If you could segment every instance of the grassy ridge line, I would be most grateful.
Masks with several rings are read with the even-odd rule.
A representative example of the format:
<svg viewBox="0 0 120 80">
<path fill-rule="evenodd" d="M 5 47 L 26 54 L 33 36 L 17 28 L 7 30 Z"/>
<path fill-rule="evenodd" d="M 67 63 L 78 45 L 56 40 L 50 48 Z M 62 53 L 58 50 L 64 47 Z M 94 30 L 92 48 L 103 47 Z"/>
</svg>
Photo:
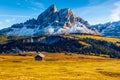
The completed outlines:
<svg viewBox="0 0 120 80">
<path fill-rule="evenodd" d="M 68 38 L 78 40 L 87 39 L 91 39 L 101 41 L 106 41 L 108 43 L 112 43 L 119 47 L 120 47 L 120 38 L 112 38 L 99 36 L 85 35 L 84 36 L 82 35 L 80 36 L 64 36 L 64 38 Z M 80 44 L 82 44 L 86 46 L 91 46 L 91 44 L 81 41 L 80 40 Z"/>
<path fill-rule="evenodd" d="M 24 39 L 26 37 L 20 36 L 0 36 L 0 44 L 6 44 L 10 41 L 13 40 L 17 41 L 16 40 Z"/>
<path fill-rule="evenodd" d="M 62 38 L 64 36 L 64 38 L 76 39 L 76 40 L 85 38 L 89 38 L 97 40 L 103 40 L 103 41 L 115 43 L 120 41 L 120 38 L 111 38 L 99 36 L 86 35 L 82 36 L 84 35 L 78 36 L 69 36 L 71 35 L 67 36 L 66 34 L 66 36 L 62 35 Z M 18 40 L 26 38 L 22 36 L 0 36 L 0 44 L 6 44 L 9 40 L 13 39 L 11 40 Z M 120 44 L 116 44 L 119 46 L 120 46 Z"/>
<path fill-rule="evenodd" d="M 85 38 L 90 38 L 91 39 L 104 41 L 109 42 L 115 43 L 120 41 L 120 38 L 111 38 L 99 36 L 86 35 L 82 36 L 84 35 L 80 36 L 64 36 L 65 38 L 76 39 L 77 40 Z"/>
<path fill-rule="evenodd" d="M 8 40 L 7 37 L 8 36 L 0 36 L 0 44 L 6 44 Z"/>
</svg>

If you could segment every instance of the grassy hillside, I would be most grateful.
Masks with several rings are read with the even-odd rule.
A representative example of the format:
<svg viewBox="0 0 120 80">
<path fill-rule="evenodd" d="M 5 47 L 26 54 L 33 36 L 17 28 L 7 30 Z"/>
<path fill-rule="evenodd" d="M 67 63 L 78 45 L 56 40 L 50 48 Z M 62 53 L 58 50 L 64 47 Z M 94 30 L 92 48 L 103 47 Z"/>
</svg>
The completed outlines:
<svg viewBox="0 0 120 80">
<path fill-rule="evenodd" d="M 32 56 L 22 56 L 0 55 L 0 80 L 120 80 L 120 60 L 114 59 L 105 58 L 96 56 L 82 55 L 73 54 L 71 55 L 65 55 L 62 53 L 51 53 L 53 54 L 48 53 L 44 53 L 45 55 L 45 61 L 36 61 L 35 62 L 34 57 L 36 53 L 27 53 L 30 54 L 35 54 Z"/>
<path fill-rule="evenodd" d="M 100 36 L 84 35 L 79 35 L 75 36 L 71 35 L 61 35 L 57 36 L 48 36 L 32 37 L 26 37 L 28 38 L 20 37 L 7 37 L 7 41 L 5 38 L 5 42 L 8 42 L 1 45 L 3 46 L 0 46 L 0 50 L 1 54 L 3 52 L 9 51 L 10 53 L 10 50 L 15 49 L 17 46 L 20 50 L 31 51 L 38 51 L 55 52 L 70 52 L 79 54 L 96 55 L 108 55 L 112 58 L 120 58 L 120 38 L 109 38 Z"/>
<path fill-rule="evenodd" d="M 8 40 L 7 37 L 8 36 L 0 36 L 0 44 L 6 44 Z"/>
<path fill-rule="evenodd" d="M 64 36 L 65 38 L 69 38 L 78 40 L 85 39 L 92 39 L 100 41 L 107 41 L 105 42 L 117 44 L 119 45 L 120 44 L 116 42 L 120 42 L 120 38 L 112 38 L 100 36 L 96 36 L 88 35 L 83 35 L 81 36 Z"/>
<path fill-rule="evenodd" d="M 63 37 L 68 38 L 79 41 L 80 43 L 81 44 L 85 46 L 83 48 L 82 46 L 81 52 L 84 53 L 90 54 L 93 53 L 94 54 L 95 52 L 96 55 L 103 54 L 107 54 L 112 56 L 110 57 L 120 56 L 120 38 L 110 38 L 99 36 L 85 35 L 83 36 L 65 36 Z"/>
<path fill-rule="evenodd" d="M 22 36 L 0 36 L 0 45 L 5 44 L 6 44 L 12 41 L 15 41 L 26 38 Z"/>
</svg>

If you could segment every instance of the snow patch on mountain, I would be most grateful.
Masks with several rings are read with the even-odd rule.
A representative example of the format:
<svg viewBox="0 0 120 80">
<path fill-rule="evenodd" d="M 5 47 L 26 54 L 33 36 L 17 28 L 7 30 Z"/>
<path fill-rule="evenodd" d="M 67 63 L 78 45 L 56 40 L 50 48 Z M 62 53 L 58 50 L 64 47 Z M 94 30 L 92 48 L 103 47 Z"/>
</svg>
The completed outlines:
<svg viewBox="0 0 120 80">
<path fill-rule="evenodd" d="M 104 24 L 100 24 L 91 26 L 93 28 L 97 29 L 103 36 L 110 37 L 120 37 L 120 21 L 115 21 L 117 22 L 109 22 Z"/>
</svg>

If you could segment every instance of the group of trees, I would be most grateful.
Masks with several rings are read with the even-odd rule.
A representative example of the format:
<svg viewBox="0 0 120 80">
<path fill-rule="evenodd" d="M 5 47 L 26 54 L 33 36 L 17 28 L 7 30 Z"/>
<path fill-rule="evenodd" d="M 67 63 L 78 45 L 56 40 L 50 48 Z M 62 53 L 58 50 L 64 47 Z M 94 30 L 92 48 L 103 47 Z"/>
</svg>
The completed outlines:
<svg viewBox="0 0 120 80">
<path fill-rule="evenodd" d="M 87 43 L 91 44 L 91 46 L 89 47 L 84 48 L 86 49 L 80 50 L 84 52 L 81 53 L 88 53 L 86 52 L 91 53 L 95 53 L 93 54 L 98 55 L 103 54 L 108 55 L 112 58 L 120 58 L 120 47 L 119 47 L 113 43 L 108 42 L 103 40 L 98 40 L 87 38 L 81 40 Z"/>
<path fill-rule="evenodd" d="M 98 55 L 103 54 L 108 55 L 112 58 L 120 58 L 120 47 L 113 43 L 107 42 L 103 40 L 99 40 L 88 38 L 78 39 L 70 38 L 66 37 L 68 38 L 57 36 L 56 36 L 52 37 L 52 40 L 56 39 L 54 38 L 60 38 L 60 40 L 51 44 L 44 43 L 38 42 L 23 42 L 23 39 L 18 40 L 2 45 L 0 45 L 0 52 L 10 50 L 16 47 L 17 47 L 21 50 L 26 51 L 39 51 L 54 52 L 70 52 L 80 54 L 96 55 Z M 91 45 L 88 46 L 84 45 L 78 42 L 80 41 L 84 42 Z M 48 42 L 51 37 L 47 37 L 48 40 Z"/>
</svg>

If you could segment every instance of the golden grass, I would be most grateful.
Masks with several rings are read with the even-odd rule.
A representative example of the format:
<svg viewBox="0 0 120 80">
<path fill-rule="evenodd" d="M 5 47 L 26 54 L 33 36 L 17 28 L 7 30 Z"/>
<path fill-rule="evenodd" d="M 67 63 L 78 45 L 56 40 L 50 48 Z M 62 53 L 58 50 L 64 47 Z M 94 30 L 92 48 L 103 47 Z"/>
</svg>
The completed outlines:
<svg viewBox="0 0 120 80">
<path fill-rule="evenodd" d="M 120 38 L 111 38 L 99 36 L 91 36 L 85 35 L 87 36 L 83 35 L 85 36 L 79 36 L 79 38 L 89 38 L 97 40 L 101 40 L 114 43 L 120 41 Z"/>
<path fill-rule="evenodd" d="M 116 45 L 120 47 L 120 44 L 116 44 Z"/>
<path fill-rule="evenodd" d="M 80 39 L 89 38 L 97 40 L 103 40 L 103 41 L 115 43 L 120 41 L 120 38 L 112 38 L 99 36 L 87 35 L 83 35 L 79 36 L 64 36 L 65 38 L 76 39 L 76 40 Z"/>
<path fill-rule="evenodd" d="M 52 54 L 48 53 L 44 53 L 45 55 L 45 61 L 36 61 L 34 60 L 34 56 L 24 56 L 0 55 L 0 80 L 120 80 L 120 60 L 114 59 L 105 58 L 94 56 L 81 55 L 73 54 L 71 56 L 69 55 L 64 55 L 64 53 L 54 53 Z"/>
<path fill-rule="evenodd" d="M 79 41 L 79 43 L 85 46 L 91 46 L 91 45 L 85 42 L 81 41 Z"/>
</svg>

